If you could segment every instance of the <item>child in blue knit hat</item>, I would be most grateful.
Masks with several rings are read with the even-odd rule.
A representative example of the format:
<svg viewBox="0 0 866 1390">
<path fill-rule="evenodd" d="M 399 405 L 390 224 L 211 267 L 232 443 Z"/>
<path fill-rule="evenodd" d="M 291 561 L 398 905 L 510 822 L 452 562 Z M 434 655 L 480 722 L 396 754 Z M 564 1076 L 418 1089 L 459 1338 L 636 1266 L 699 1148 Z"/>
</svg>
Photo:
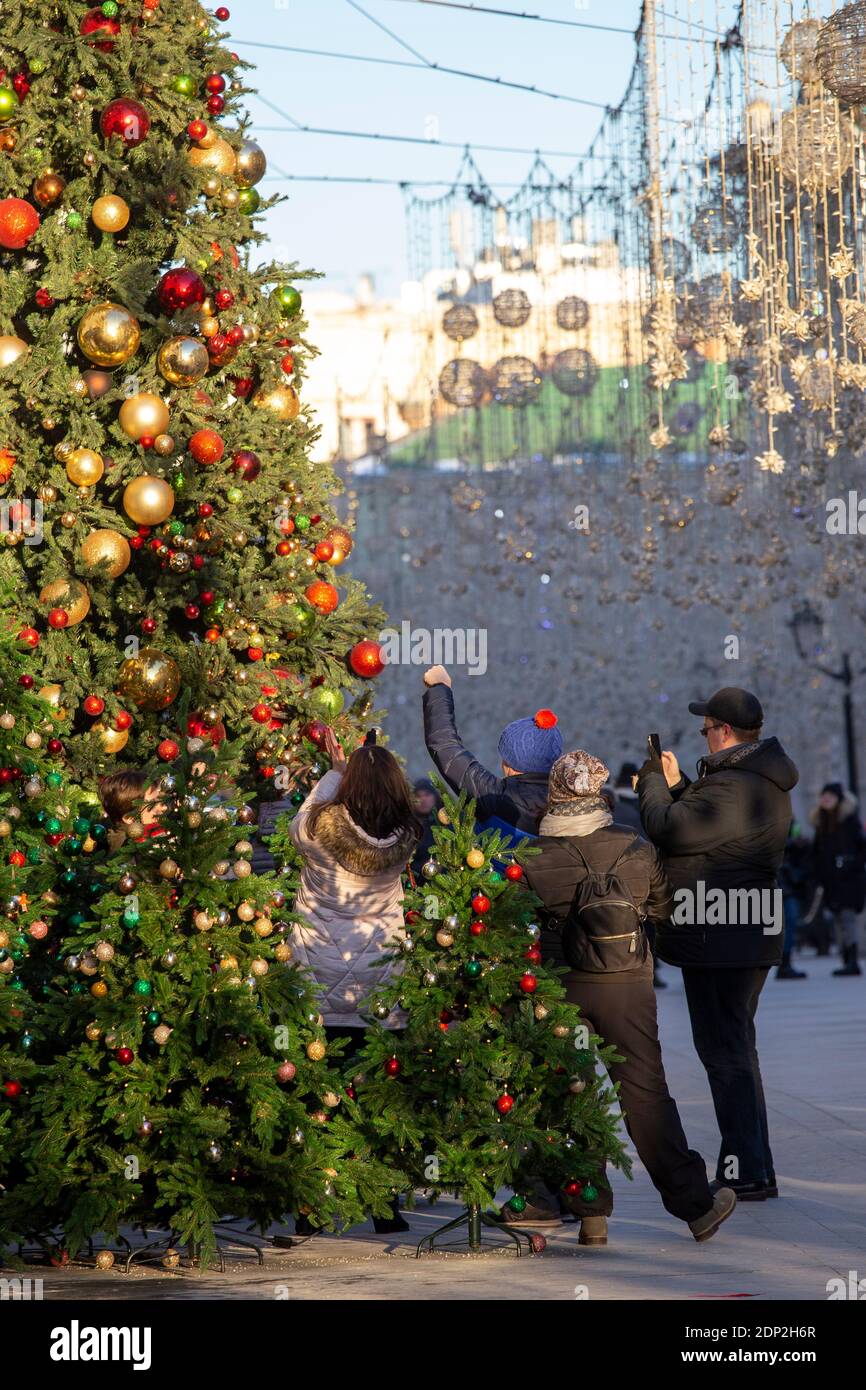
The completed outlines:
<svg viewBox="0 0 866 1390">
<path fill-rule="evenodd" d="M 425 740 L 428 751 L 438 771 L 455 792 L 464 791 L 476 801 L 478 822 L 497 825 L 512 833 L 535 835 L 547 805 L 548 777 L 550 769 L 563 752 L 562 738 L 553 711 L 544 709 L 508 724 L 500 736 L 498 750 L 502 763 L 501 776 L 487 769 L 465 747 L 456 728 L 451 678 L 443 666 L 433 666 L 424 675 L 425 690 L 423 700 Z"/>
</svg>

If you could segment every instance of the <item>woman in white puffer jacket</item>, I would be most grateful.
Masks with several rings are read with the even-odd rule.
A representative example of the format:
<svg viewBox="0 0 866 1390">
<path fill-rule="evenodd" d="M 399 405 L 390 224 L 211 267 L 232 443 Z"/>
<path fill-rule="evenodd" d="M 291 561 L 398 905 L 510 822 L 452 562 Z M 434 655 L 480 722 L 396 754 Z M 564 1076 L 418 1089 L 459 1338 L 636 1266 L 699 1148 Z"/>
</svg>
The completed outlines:
<svg viewBox="0 0 866 1390">
<path fill-rule="evenodd" d="M 327 747 L 333 766 L 310 792 L 290 826 L 290 836 L 305 860 L 294 910 L 305 920 L 292 926 L 292 941 L 296 960 L 308 967 L 323 991 L 320 1006 L 326 1028 L 359 1044 L 370 1018 L 364 1016 L 364 1003 L 369 993 L 388 978 L 381 958 L 398 943 L 404 932 L 402 875 L 421 832 L 411 789 L 393 755 L 371 743 L 356 750 L 346 762 L 337 739 L 331 734 Z M 393 1014 L 384 1026 L 400 1027 L 401 1019 Z"/>
</svg>

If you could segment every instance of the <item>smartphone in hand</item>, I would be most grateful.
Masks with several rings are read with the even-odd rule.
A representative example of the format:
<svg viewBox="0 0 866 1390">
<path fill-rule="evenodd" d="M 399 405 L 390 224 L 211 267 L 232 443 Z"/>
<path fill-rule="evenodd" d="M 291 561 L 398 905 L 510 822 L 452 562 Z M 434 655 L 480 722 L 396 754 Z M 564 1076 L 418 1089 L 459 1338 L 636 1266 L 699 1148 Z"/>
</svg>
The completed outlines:
<svg viewBox="0 0 866 1390">
<path fill-rule="evenodd" d="M 660 759 L 662 754 L 660 735 L 657 733 L 651 733 L 647 739 L 650 755 Z"/>
</svg>

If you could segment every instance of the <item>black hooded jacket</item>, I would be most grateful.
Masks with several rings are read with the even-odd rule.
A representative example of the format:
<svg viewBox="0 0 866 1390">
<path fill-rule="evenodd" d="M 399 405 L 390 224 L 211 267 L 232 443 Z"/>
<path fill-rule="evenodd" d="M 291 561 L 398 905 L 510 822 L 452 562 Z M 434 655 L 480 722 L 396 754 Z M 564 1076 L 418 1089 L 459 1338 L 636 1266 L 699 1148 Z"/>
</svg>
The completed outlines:
<svg viewBox="0 0 866 1390">
<path fill-rule="evenodd" d="M 775 889 L 792 817 L 790 792 L 799 779 L 798 770 L 775 737 L 725 750 L 727 754 L 702 760 L 696 782 L 685 777 L 673 788 L 669 788 L 662 773 L 648 763 L 641 770 L 638 787 L 641 817 L 646 835 L 661 851 L 675 897 L 678 889 L 689 889 L 697 896 L 710 890 Z M 717 924 L 676 925 L 673 921 L 658 930 L 656 949 L 663 960 L 676 965 L 720 967 L 771 966 L 781 958 L 782 932 L 768 933 L 761 923 L 728 921 Z"/>
</svg>

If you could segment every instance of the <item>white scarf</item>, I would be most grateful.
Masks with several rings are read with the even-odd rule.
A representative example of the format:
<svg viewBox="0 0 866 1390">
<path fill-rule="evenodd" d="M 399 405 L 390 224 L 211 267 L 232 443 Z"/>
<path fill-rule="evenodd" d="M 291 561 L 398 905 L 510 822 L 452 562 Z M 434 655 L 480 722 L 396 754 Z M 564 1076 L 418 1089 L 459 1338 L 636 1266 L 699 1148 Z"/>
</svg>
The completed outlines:
<svg viewBox="0 0 866 1390">
<path fill-rule="evenodd" d="M 564 837 L 585 836 L 612 823 L 614 818 L 612 813 L 606 805 L 589 810 L 561 815 L 545 814 L 540 823 L 538 832 L 540 836 L 551 836 Z"/>
</svg>

